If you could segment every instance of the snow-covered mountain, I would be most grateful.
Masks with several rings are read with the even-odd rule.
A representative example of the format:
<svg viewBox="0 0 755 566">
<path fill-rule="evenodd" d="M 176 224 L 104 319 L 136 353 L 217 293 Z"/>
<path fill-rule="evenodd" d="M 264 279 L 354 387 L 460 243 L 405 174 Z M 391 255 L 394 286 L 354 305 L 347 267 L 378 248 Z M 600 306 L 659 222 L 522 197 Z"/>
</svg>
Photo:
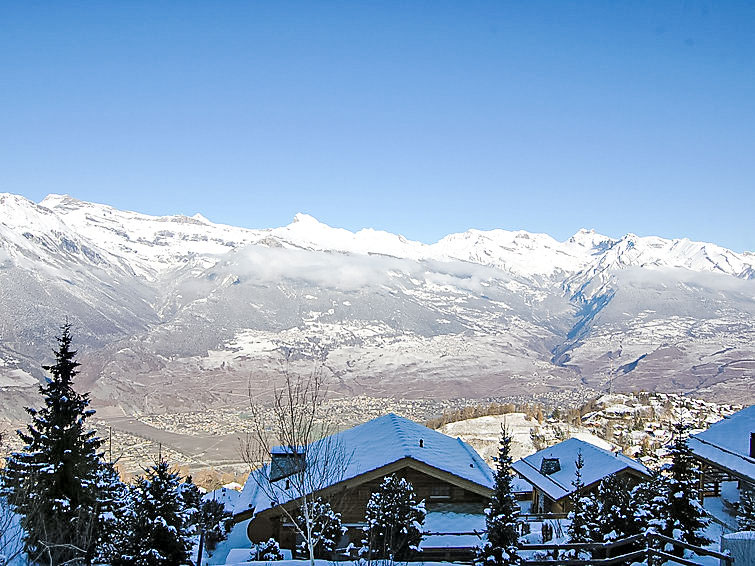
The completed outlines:
<svg viewBox="0 0 755 566">
<path fill-rule="evenodd" d="M 16 195 L 0 194 L 0 387 L 6 411 L 19 405 L 10 399 L 29 394 L 49 354 L 58 326 L 68 315 L 81 348 L 84 375 L 99 401 L 136 410 L 161 410 L 243 402 L 249 378 L 261 384 L 278 373 L 282 358 L 295 366 L 316 357 L 344 391 L 401 396 L 500 396 L 586 386 L 707 392 L 718 397 L 754 398 L 755 254 L 735 252 L 707 243 L 628 235 L 618 240 L 583 229 L 562 243 L 545 234 L 500 230 L 455 233 L 429 245 L 370 228 L 354 232 L 327 226 L 302 213 L 285 227 L 255 230 L 212 223 L 201 215 L 155 217 L 52 194 L 38 204 Z"/>
</svg>

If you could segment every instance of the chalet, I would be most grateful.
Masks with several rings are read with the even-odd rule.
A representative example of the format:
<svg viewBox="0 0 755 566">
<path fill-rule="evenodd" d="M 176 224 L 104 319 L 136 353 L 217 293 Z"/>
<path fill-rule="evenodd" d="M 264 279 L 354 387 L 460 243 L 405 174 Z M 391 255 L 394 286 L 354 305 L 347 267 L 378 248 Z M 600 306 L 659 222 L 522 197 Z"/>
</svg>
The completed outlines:
<svg viewBox="0 0 755 566">
<path fill-rule="evenodd" d="M 558 514 L 568 512 L 571 508 L 569 497 L 574 491 L 572 483 L 575 479 L 577 458 L 581 452 L 584 463 L 581 473 L 586 492 L 594 490 L 603 479 L 612 475 L 625 475 L 633 480 L 638 480 L 649 476 L 649 471 L 644 465 L 618 452 L 612 452 L 575 438 L 571 438 L 553 446 L 539 451 L 514 463 L 512 467 L 517 474 L 533 486 L 531 512 L 537 514 L 551 513 Z"/>
<path fill-rule="evenodd" d="M 701 468 L 704 495 L 719 495 L 722 481 L 738 481 L 741 490 L 744 486 L 751 490 L 755 484 L 755 405 L 743 409 L 711 425 L 707 430 L 691 436 L 688 441 L 688 446 Z"/>
<path fill-rule="evenodd" d="M 464 524 L 484 525 L 484 509 L 490 499 L 494 482 L 492 471 L 474 450 L 465 443 L 393 414 L 388 414 L 320 441 L 336 441 L 347 455 L 334 481 L 321 484 L 315 494 L 329 500 L 335 511 L 341 513 L 343 523 L 349 530 L 338 546 L 342 548 L 359 541 L 369 498 L 387 475 L 395 474 L 411 482 L 419 500 L 424 500 L 428 514 L 425 530 L 452 523 L 457 519 L 464 519 Z M 236 521 L 250 519 L 247 531 L 250 542 L 262 542 L 273 536 L 283 548 L 293 549 L 297 543 L 295 531 L 280 509 L 281 504 L 293 513 L 296 505 L 286 479 L 305 470 L 307 464 L 292 451 L 282 449 L 273 454 L 273 463 L 252 472 L 235 507 Z M 271 501 L 269 489 L 262 489 L 261 485 L 277 485 L 275 501 Z M 448 537 L 441 542 L 447 547 L 455 545 Z M 426 557 L 433 544 L 423 544 Z M 455 546 L 475 546 L 464 543 Z"/>
</svg>

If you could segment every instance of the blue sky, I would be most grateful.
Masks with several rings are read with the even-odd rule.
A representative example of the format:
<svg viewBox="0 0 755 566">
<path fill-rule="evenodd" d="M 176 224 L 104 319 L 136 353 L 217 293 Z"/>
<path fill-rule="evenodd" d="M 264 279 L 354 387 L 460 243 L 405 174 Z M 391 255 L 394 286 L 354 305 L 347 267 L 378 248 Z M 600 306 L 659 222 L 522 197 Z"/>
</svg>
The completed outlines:
<svg viewBox="0 0 755 566">
<path fill-rule="evenodd" d="M 543 231 L 563 240 L 583 226 L 617 237 L 628 232 L 713 241 L 739 251 L 755 249 L 755 2 L 442 2 L 427 2 L 116 2 L 0 3 L 0 191 L 21 194 L 37 201 L 52 191 L 151 214 L 202 213 L 212 220 L 254 228 L 288 224 L 296 212 L 306 212 L 329 224 L 352 229 L 374 226 L 426 242 L 472 227 Z"/>
</svg>

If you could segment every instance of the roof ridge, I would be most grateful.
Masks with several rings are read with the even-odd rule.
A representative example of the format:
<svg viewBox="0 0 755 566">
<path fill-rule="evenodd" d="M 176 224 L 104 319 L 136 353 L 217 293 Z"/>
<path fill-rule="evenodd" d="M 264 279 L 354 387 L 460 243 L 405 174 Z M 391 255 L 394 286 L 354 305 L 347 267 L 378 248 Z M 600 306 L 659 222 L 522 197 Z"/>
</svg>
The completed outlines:
<svg viewBox="0 0 755 566">
<path fill-rule="evenodd" d="M 620 448 L 616 451 L 606 449 L 576 437 L 571 437 L 569 440 L 573 439 L 579 442 L 603 453 L 607 456 L 610 456 L 620 460 L 625 464 L 635 469 L 639 467 L 647 471 L 647 467 L 639 461 L 623 453 L 623 452 Z"/>
<path fill-rule="evenodd" d="M 568 493 L 567 494 L 574 490 L 572 488 L 570 489 L 554 479 L 549 475 L 544 474 L 537 468 L 533 464 L 529 462 L 524 459 L 519 460 L 531 468 L 536 473 L 540 476 L 564 491 Z"/>
<path fill-rule="evenodd" d="M 582 447 L 586 446 L 590 449 L 596 451 L 604 456 L 609 457 L 621 463 L 626 467 L 641 471 L 647 472 L 648 468 L 641 462 L 625 454 L 621 450 L 615 451 L 606 449 L 576 437 L 571 437 L 563 441 L 552 446 L 543 449 L 522 459 L 535 468 L 529 461 L 534 461 L 534 457 L 542 452 L 541 458 L 554 457 L 558 454 L 551 452 L 546 455 L 546 451 L 551 451 L 555 448 L 567 444 L 571 441 L 580 445 L 579 452 L 582 452 Z"/>
<path fill-rule="evenodd" d="M 386 414 L 391 423 L 393 427 L 395 433 L 400 443 L 402 448 L 403 456 L 407 456 L 407 457 L 412 455 L 412 451 L 408 449 L 409 446 L 407 437 L 402 428 L 400 424 L 400 417 L 393 412 Z"/>
<path fill-rule="evenodd" d="M 614 457 L 619 456 L 623 456 L 629 458 L 620 450 L 615 452 L 612 450 L 608 450 L 606 449 L 576 437 L 573 436 L 568 439 L 562 442 L 567 442 L 573 440 L 594 449 L 604 453 L 606 455 L 612 456 Z"/>
</svg>

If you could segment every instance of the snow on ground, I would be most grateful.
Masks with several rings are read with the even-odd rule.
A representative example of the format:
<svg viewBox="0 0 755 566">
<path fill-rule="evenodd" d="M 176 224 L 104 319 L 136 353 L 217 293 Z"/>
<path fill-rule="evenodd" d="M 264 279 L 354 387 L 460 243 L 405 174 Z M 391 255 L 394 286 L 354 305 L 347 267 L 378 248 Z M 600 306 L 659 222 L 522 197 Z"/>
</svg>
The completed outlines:
<svg viewBox="0 0 755 566">
<path fill-rule="evenodd" d="M 736 515 L 736 510 L 734 506 L 739 500 L 738 482 L 734 481 L 722 482 L 720 496 L 714 497 L 706 497 L 704 501 L 704 507 L 714 518 L 714 523 L 718 523 L 717 528 L 711 527 L 712 531 L 708 536 L 716 541 L 720 539 L 722 524 L 726 525 L 725 532 L 730 532 L 738 530 L 738 525 Z"/>
<path fill-rule="evenodd" d="M 450 533 L 463 533 L 476 532 L 481 534 L 453 535 L 449 534 L 439 535 L 432 535 L 424 537 L 421 544 L 421 548 L 469 547 L 478 546 L 482 544 L 486 526 L 485 515 L 477 513 L 462 513 L 450 511 L 432 511 L 427 513 L 423 527 L 423 532 Z"/>
<path fill-rule="evenodd" d="M 0 387 L 26 387 L 39 383 L 33 376 L 21 369 L 13 369 L 11 370 L 4 370 L 2 374 L 0 374 Z"/>
<path fill-rule="evenodd" d="M 234 525 L 227 539 L 218 544 L 214 552 L 210 555 L 205 553 L 203 563 L 210 565 L 223 565 L 225 564 L 231 550 L 236 549 L 245 549 L 249 558 L 252 547 L 247 535 L 247 530 L 250 520 L 246 520 Z"/>
<path fill-rule="evenodd" d="M 548 444 L 556 443 L 558 434 L 563 434 L 566 438 L 575 437 L 606 450 L 612 450 L 614 446 L 591 433 L 585 427 L 579 427 L 560 422 L 539 423 L 536 418 L 528 418 L 525 413 L 511 413 L 503 415 L 486 416 L 445 424 L 437 430 L 445 434 L 460 438 L 472 446 L 490 466 L 494 465 L 493 457 L 497 457 L 502 425 L 506 426 L 512 436 L 511 456 L 515 461 L 537 452 L 531 434 L 542 435 Z"/>
<path fill-rule="evenodd" d="M 228 562 L 227 566 L 310 566 L 309 560 L 282 560 L 273 562 L 267 561 Z M 366 566 L 370 564 L 373 566 L 391 566 L 399 563 L 394 563 L 386 561 L 385 562 L 374 560 L 370 563 L 362 560 L 350 561 L 343 563 L 352 566 Z M 407 564 L 414 566 L 448 566 L 453 563 L 445 562 L 433 562 L 413 561 Z M 333 566 L 333 562 L 328 560 L 316 559 L 315 566 Z"/>
</svg>

